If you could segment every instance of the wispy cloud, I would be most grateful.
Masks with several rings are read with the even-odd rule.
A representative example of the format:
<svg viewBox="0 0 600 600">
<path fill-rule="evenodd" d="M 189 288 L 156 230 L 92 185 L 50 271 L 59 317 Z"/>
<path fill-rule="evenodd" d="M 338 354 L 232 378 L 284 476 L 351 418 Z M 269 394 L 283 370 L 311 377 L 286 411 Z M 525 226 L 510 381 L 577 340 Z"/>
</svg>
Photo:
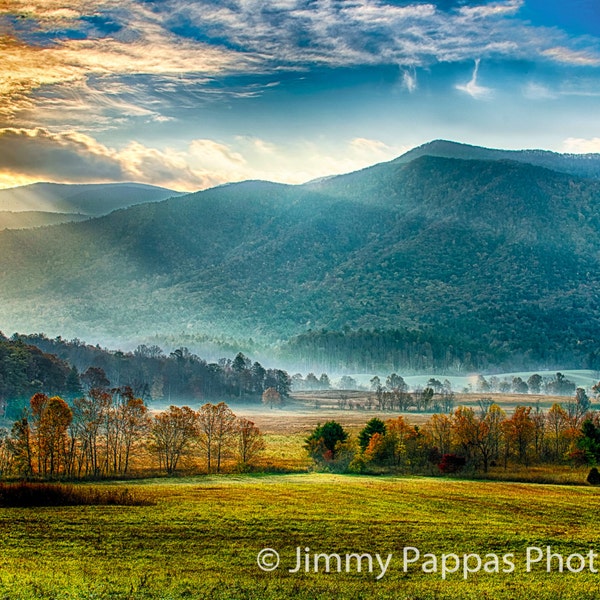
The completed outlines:
<svg viewBox="0 0 600 600">
<path fill-rule="evenodd" d="M 232 0 L 226 4 L 209 0 L 165 0 L 157 4 L 135 0 L 66 0 L 0 0 L 0 14 L 8 34 L 0 40 L 4 72 L 12 75 L 1 83 L 0 92 L 8 99 L 2 111 L 14 115 L 37 101 L 40 88 L 53 84 L 71 86 L 74 81 L 87 81 L 91 76 L 121 78 L 142 74 L 165 78 L 196 76 L 196 80 L 236 73 L 275 73 L 282 69 L 307 69 L 316 66 L 343 67 L 361 65 L 396 64 L 405 69 L 404 84 L 409 91 L 415 90 L 416 74 L 413 68 L 441 62 L 460 62 L 481 57 L 508 57 L 512 59 L 548 60 L 563 64 L 594 66 L 600 65 L 600 50 L 596 41 L 580 39 L 575 45 L 559 30 L 538 28 L 517 17 L 524 0 L 509 0 L 464 6 L 444 12 L 431 3 L 396 6 L 377 0 L 355 0 L 351 2 L 283 0 L 266 3 L 262 0 Z M 106 110 L 98 95 L 88 94 L 85 101 L 98 103 L 98 113 Z M 246 91 L 250 97 L 261 90 Z"/>
<path fill-rule="evenodd" d="M 533 100 L 548 100 L 557 98 L 557 93 L 552 90 L 547 86 L 543 84 L 536 82 L 528 82 L 523 88 L 523 95 L 527 98 Z"/>
<path fill-rule="evenodd" d="M 475 60 L 475 64 L 472 76 L 468 83 L 464 84 L 458 84 L 454 87 L 459 90 L 468 94 L 475 99 L 489 99 L 493 94 L 493 90 L 490 88 L 482 86 L 477 83 L 480 60 L 479 58 Z"/>
<path fill-rule="evenodd" d="M 412 68 L 413 69 L 407 69 L 403 70 L 402 75 L 402 81 L 403 87 L 410 93 L 412 93 L 418 88 L 416 69 Z"/>
<path fill-rule="evenodd" d="M 579 50 L 558 46 L 543 50 L 542 54 L 547 57 L 557 62 L 569 65 L 580 66 L 588 66 L 595 67 L 600 66 L 600 55 L 595 51 L 591 49 L 587 50 Z"/>
</svg>

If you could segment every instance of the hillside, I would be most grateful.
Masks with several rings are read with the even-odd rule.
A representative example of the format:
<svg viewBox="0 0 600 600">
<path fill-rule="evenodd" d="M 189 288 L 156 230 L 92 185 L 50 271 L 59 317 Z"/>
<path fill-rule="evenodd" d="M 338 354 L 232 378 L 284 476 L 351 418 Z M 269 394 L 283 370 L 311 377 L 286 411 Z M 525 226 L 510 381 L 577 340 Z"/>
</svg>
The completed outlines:
<svg viewBox="0 0 600 600">
<path fill-rule="evenodd" d="M 600 154 L 561 154 L 554 152 L 542 150 L 506 150 L 485 148 L 443 140 L 436 140 L 413 149 L 392 162 L 400 164 L 405 164 L 421 156 L 433 156 L 443 158 L 454 158 L 466 160 L 507 160 L 530 164 L 573 175 L 592 178 L 600 179 Z"/>
<path fill-rule="evenodd" d="M 83 220 L 89 217 L 80 214 L 36 211 L 21 211 L 17 212 L 9 211 L 0 211 L 0 230 L 5 229 L 23 229 Z"/>
<path fill-rule="evenodd" d="M 0 233 L 1 328 L 7 331 L 35 331 L 105 340 L 135 339 L 156 334 L 225 334 L 281 346 L 286 339 L 310 330 L 362 330 L 369 344 L 396 344 L 406 348 L 408 354 L 426 357 L 414 365 L 468 368 L 486 365 L 595 368 L 600 330 L 600 306 L 598 301 L 600 241 L 600 182 L 515 161 L 486 161 L 422 156 L 406 163 L 398 161 L 299 187 L 261 182 L 234 184 L 162 202 L 137 206 L 89 221 L 27 232 L 7 231 Z M 349 353 L 363 352 L 359 336 L 349 336 L 345 347 Z M 404 332 L 399 336 L 364 333 L 376 329 Z M 312 333 L 317 348 L 324 341 Z"/>
<path fill-rule="evenodd" d="M 0 211 L 37 211 L 57 213 L 76 213 L 91 216 L 100 216 L 119 209 L 142 203 L 158 201 L 182 194 L 168 189 L 144 184 L 130 183 L 102 184 L 69 184 L 37 183 L 19 187 L 0 190 Z"/>
</svg>

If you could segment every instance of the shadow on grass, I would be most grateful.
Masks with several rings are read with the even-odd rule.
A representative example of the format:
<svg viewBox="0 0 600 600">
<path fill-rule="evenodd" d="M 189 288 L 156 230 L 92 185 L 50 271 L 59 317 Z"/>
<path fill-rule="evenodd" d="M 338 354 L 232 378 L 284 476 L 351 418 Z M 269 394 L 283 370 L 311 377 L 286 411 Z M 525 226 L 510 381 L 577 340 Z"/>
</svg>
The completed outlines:
<svg viewBox="0 0 600 600">
<path fill-rule="evenodd" d="M 57 483 L 27 482 L 19 482 L 17 483 L 0 483 L 0 506 L 5 507 L 71 506 L 82 505 L 102 505 L 141 506 L 153 504 L 149 501 L 135 496 L 127 488 L 101 489 Z"/>
</svg>

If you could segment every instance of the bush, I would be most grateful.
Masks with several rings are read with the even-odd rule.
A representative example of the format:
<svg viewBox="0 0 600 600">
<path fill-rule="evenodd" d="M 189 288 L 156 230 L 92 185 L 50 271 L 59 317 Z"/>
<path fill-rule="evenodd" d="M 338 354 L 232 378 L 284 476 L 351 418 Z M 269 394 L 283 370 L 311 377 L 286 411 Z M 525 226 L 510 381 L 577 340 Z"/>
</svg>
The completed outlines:
<svg viewBox="0 0 600 600">
<path fill-rule="evenodd" d="M 458 472 L 460 470 L 466 465 L 466 460 L 464 457 L 454 454 L 444 454 L 438 466 L 441 472 L 445 474 Z"/>
<path fill-rule="evenodd" d="M 593 467 L 590 471 L 587 477 L 587 482 L 592 485 L 600 485 L 600 473 L 596 467 Z"/>
<path fill-rule="evenodd" d="M 81 505 L 121 505 L 132 506 L 149 504 L 144 500 L 137 499 L 125 488 L 100 489 L 96 488 L 61 484 L 28 482 L 18 483 L 0 483 L 0 506 L 13 507 L 58 506 Z"/>
</svg>

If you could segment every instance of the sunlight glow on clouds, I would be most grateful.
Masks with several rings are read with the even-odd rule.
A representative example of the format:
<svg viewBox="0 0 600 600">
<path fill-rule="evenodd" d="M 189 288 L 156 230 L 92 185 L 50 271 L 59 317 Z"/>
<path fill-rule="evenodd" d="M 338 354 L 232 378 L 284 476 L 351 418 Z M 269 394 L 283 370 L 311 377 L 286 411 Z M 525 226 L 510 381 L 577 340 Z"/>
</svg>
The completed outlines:
<svg viewBox="0 0 600 600">
<path fill-rule="evenodd" d="M 4 128 L 0 132 L 0 186 L 7 187 L 38 180 L 75 182 L 132 181 L 151 183 L 184 191 L 194 191 L 233 181 L 258 178 L 289 183 L 301 183 L 317 177 L 359 169 L 378 161 L 391 159 L 406 148 L 391 148 L 381 141 L 357 138 L 348 142 L 348 157 L 341 159 L 325 153 L 315 144 L 305 143 L 295 155 L 264 140 L 239 138 L 237 149 L 210 139 L 193 139 L 185 151 L 152 148 L 135 141 L 120 150 L 107 147 L 88 135 L 75 132 L 55 134 L 41 128 L 29 129 Z M 298 155 L 302 160 L 303 168 L 298 168 Z M 20 176 L 19 171 L 26 172 L 28 176 Z"/>
<path fill-rule="evenodd" d="M 533 101 L 550 112 L 538 119 L 559 128 L 565 119 L 555 118 L 559 111 L 570 111 L 569 98 L 592 98 L 597 94 L 600 40 L 592 35 L 571 34 L 555 24 L 536 23 L 524 14 L 529 0 L 487 0 L 451 5 L 435 1 L 396 4 L 382 0 L 270 0 L 194 0 L 0 0 L 0 183 L 34 178 L 67 181 L 134 179 L 184 189 L 197 189 L 231 180 L 262 178 L 297 182 L 393 158 L 405 148 L 426 141 L 416 129 L 426 123 L 444 124 L 451 131 L 471 97 L 479 101 L 463 124 L 465 132 L 486 131 L 490 123 L 488 107 L 505 113 L 504 122 L 511 122 L 514 113 L 527 114 Z M 370 84 L 376 97 L 390 100 L 371 108 L 368 98 L 342 125 L 332 117 L 331 106 L 339 77 L 338 95 L 350 96 Z M 287 115 L 288 123 L 269 118 L 275 103 L 280 107 L 300 97 L 308 101 Z M 600 135 L 591 122 L 592 131 L 556 131 L 556 144 Z M 502 102 L 508 95 L 501 78 L 514 79 L 510 106 Z M 356 73 L 364 84 L 348 84 L 348 73 Z M 386 81 L 384 66 L 394 70 L 396 81 Z M 460 71 L 475 61 L 470 80 Z M 258 118 L 245 118 L 247 105 L 254 109 Z M 297 132 L 287 134 L 287 127 L 297 124 Z M 485 87 L 481 82 L 480 66 L 484 66 Z"/>
</svg>

